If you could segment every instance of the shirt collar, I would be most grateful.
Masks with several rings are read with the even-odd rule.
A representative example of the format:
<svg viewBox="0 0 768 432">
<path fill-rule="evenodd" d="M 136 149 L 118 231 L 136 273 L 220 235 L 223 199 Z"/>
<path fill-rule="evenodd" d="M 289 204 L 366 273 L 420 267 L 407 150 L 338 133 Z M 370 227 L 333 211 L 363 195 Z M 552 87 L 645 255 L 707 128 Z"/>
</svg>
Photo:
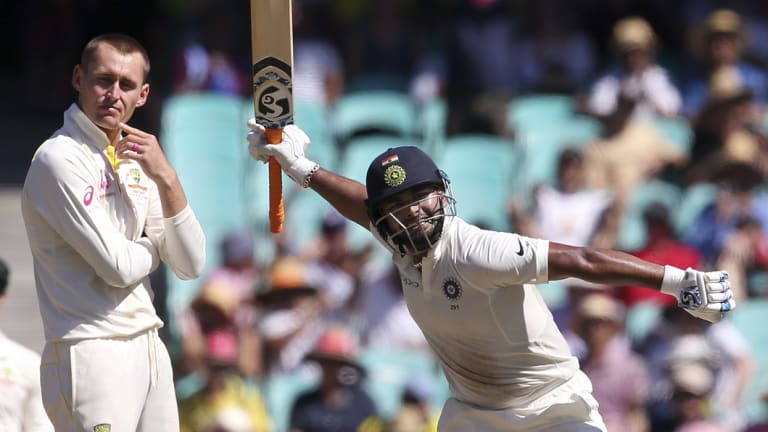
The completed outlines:
<svg viewBox="0 0 768 432">
<path fill-rule="evenodd" d="M 81 130 L 87 139 L 87 144 L 102 152 L 111 143 L 105 132 L 98 128 L 85 114 L 76 103 L 72 103 L 72 104 L 65 113 L 65 122 L 67 121 L 71 122 L 80 130 Z"/>
</svg>

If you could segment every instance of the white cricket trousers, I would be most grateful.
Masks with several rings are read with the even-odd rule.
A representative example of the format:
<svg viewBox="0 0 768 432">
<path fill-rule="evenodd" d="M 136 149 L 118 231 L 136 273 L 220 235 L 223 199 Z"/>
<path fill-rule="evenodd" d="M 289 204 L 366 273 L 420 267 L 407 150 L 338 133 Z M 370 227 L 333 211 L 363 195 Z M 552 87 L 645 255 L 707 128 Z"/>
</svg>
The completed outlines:
<svg viewBox="0 0 768 432">
<path fill-rule="evenodd" d="M 167 349 L 159 337 L 156 328 L 130 337 L 81 340 L 69 342 L 48 342 L 44 347 L 41 363 L 41 381 L 43 404 L 57 432 L 179 432 L 179 420 L 170 359 Z"/>
<path fill-rule="evenodd" d="M 579 370 L 572 379 L 524 407 L 519 407 L 504 409 L 482 409 L 451 398 L 446 401 L 441 414 L 438 426 L 438 432 L 606 432 L 606 428 L 598 411 L 598 403 L 591 394 L 592 386 L 588 377 Z"/>
</svg>

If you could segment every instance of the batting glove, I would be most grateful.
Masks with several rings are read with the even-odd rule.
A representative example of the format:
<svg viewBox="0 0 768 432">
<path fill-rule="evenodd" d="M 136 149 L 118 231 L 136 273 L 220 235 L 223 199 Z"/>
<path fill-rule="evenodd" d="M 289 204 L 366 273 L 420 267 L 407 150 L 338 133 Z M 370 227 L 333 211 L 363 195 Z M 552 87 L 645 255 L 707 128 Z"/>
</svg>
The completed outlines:
<svg viewBox="0 0 768 432">
<path fill-rule="evenodd" d="M 728 279 L 728 273 L 724 271 L 701 272 L 690 268 L 684 270 L 670 266 L 665 266 L 665 271 L 661 289 L 661 292 L 674 296 L 678 299 L 678 306 L 682 308 L 695 317 L 714 323 L 720 321 L 726 312 L 730 311 L 735 307 L 735 303 Z"/>
<path fill-rule="evenodd" d="M 308 187 L 310 178 L 319 167 L 317 163 L 306 158 L 305 153 L 310 143 L 310 139 L 305 132 L 295 125 L 288 125 L 283 129 L 282 142 L 277 144 L 269 144 L 266 139 L 264 127 L 251 118 L 247 123 L 250 131 L 247 137 L 249 144 L 249 154 L 255 159 L 266 163 L 273 156 L 288 176 L 295 182 L 303 187 Z"/>
</svg>

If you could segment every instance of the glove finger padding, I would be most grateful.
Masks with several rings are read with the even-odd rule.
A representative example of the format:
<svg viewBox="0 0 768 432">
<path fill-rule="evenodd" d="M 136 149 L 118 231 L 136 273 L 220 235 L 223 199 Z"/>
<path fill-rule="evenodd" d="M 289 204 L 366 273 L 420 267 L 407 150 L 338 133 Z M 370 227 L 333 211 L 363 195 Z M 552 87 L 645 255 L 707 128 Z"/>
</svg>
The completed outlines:
<svg viewBox="0 0 768 432">
<path fill-rule="evenodd" d="M 686 280 L 694 281 L 688 278 L 694 275 L 695 285 L 685 287 L 681 289 L 680 298 L 680 306 L 693 315 L 711 322 L 717 322 L 721 320 L 724 312 L 730 311 L 735 305 L 732 293 L 728 279 L 728 273 L 724 271 L 706 272 L 700 272 L 688 268 Z"/>
</svg>

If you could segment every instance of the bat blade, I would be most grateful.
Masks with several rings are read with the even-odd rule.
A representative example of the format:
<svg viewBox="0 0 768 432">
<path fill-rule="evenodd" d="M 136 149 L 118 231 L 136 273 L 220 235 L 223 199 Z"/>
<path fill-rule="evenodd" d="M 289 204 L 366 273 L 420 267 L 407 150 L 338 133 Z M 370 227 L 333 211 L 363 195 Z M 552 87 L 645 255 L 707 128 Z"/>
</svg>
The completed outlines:
<svg viewBox="0 0 768 432">
<path fill-rule="evenodd" d="M 252 74 L 255 121 L 267 129 L 267 140 L 271 143 L 279 143 L 282 139 L 282 129 L 293 122 L 292 71 L 293 63 L 292 16 L 291 0 L 250 0 L 251 14 L 251 41 L 253 65 Z M 282 193 L 282 176 L 279 165 L 273 158 L 269 160 L 269 207 L 270 230 L 274 233 L 281 233 L 284 217 L 284 207 Z"/>
</svg>

